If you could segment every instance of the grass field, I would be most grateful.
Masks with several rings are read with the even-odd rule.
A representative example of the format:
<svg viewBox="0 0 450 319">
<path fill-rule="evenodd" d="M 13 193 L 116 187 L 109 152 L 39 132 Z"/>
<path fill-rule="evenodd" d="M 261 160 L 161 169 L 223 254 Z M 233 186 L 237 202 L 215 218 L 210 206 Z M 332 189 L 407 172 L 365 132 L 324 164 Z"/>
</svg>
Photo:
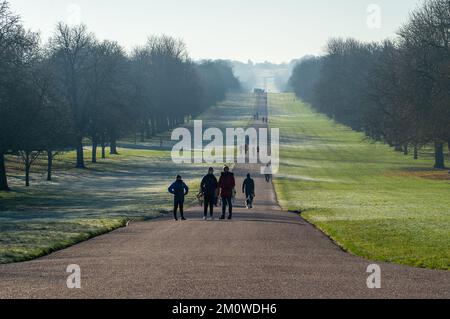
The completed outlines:
<svg viewBox="0 0 450 319">
<path fill-rule="evenodd" d="M 120 143 L 119 156 L 110 156 L 105 160 L 101 160 L 96 164 L 89 163 L 90 153 L 87 147 L 85 154 L 88 170 L 74 170 L 75 153 L 71 152 L 59 155 L 54 164 L 55 169 L 53 182 L 45 182 L 46 172 L 45 158 L 32 167 L 31 188 L 24 187 L 24 175 L 22 166 L 16 157 L 7 157 L 8 175 L 13 191 L 8 193 L 0 193 L 0 263 L 24 261 L 38 257 L 125 225 L 128 220 L 154 218 L 171 210 L 172 200 L 166 189 L 174 179 L 176 174 L 181 174 L 192 190 L 187 201 L 193 204 L 200 180 L 206 172 L 206 165 L 174 165 L 171 159 L 171 148 L 173 143 L 167 133 L 144 143 L 136 143 L 125 140 Z M 227 100 L 212 108 L 200 116 L 207 128 L 213 126 L 221 128 L 225 125 L 246 126 L 252 116 L 255 104 L 253 95 L 237 94 L 231 95 Z M 164 138 L 164 146 L 160 148 L 160 138 Z"/>
<path fill-rule="evenodd" d="M 432 171 L 433 161 L 429 153 L 421 153 L 421 159 L 414 161 L 412 157 L 401 154 L 382 144 L 367 141 L 362 134 L 354 132 L 313 111 L 310 107 L 295 99 L 292 94 L 270 95 L 269 99 L 272 127 L 281 128 L 281 171 L 275 182 L 280 204 L 286 209 L 303 211 L 303 217 L 321 229 L 346 250 L 354 254 L 373 260 L 391 262 L 419 267 L 450 270 L 450 176 L 447 171 Z"/>
</svg>

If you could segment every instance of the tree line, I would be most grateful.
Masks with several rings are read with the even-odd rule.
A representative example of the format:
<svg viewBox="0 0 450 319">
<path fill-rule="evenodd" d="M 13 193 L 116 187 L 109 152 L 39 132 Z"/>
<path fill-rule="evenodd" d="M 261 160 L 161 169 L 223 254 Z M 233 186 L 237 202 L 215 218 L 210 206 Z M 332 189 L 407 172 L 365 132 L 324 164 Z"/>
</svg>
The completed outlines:
<svg viewBox="0 0 450 319">
<path fill-rule="evenodd" d="M 411 13 L 410 20 L 401 27 L 396 37 L 379 43 L 366 43 L 353 39 L 332 39 L 327 43 L 326 55 L 309 59 L 296 66 L 290 80 L 290 86 L 298 96 L 318 110 L 328 115 L 337 121 L 348 125 L 354 129 L 366 133 L 368 137 L 385 142 L 406 154 L 413 153 L 417 160 L 420 148 L 429 145 L 434 145 L 435 155 L 435 168 L 445 169 L 445 149 L 447 145 L 450 150 L 450 2 L 446 0 L 427 0 L 423 5 Z"/>
<path fill-rule="evenodd" d="M 84 25 L 70 26 L 60 22 L 48 43 L 42 44 L 38 34 L 24 29 L 19 16 L 12 13 L 7 1 L 0 1 L 0 190 L 9 190 L 5 164 L 5 155 L 12 154 L 19 156 L 24 162 L 27 187 L 29 183 L 30 166 L 43 153 L 48 159 L 48 180 L 51 180 L 52 163 L 55 154 L 61 151 L 76 149 L 77 155 L 76 168 L 85 168 L 83 143 L 88 137 L 92 145 L 92 162 L 97 162 L 97 149 L 102 148 L 102 157 L 106 156 L 105 148 L 109 145 L 111 154 L 117 154 L 117 140 L 126 135 L 136 134 L 143 140 L 184 123 L 224 98 L 227 92 L 240 90 L 240 83 L 229 64 L 219 61 L 203 61 L 195 64 L 190 58 L 183 42 L 168 36 L 154 36 L 149 38 L 146 44 L 134 49 L 129 55 L 119 43 L 112 41 L 99 41 Z"/>
</svg>

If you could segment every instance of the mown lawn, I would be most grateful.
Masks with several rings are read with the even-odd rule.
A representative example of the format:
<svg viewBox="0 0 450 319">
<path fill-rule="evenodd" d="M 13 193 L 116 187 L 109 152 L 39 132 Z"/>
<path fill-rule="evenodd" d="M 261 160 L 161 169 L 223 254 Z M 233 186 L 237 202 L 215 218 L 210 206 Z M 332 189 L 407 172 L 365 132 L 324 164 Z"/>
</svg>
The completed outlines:
<svg viewBox="0 0 450 319">
<path fill-rule="evenodd" d="M 167 192 L 167 188 L 177 172 L 183 173 L 189 185 L 196 189 L 199 177 L 206 169 L 201 165 L 189 167 L 178 167 L 171 162 L 170 151 L 138 150 L 119 148 L 120 156 L 110 156 L 105 160 L 101 160 L 96 164 L 88 163 L 88 170 L 73 169 L 75 156 L 73 151 L 63 155 L 56 160 L 53 182 L 46 182 L 45 177 L 45 169 L 35 166 L 33 171 L 31 187 L 27 188 L 23 186 L 23 172 L 15 169 L 15 159 L 9 158 L 8 164 L 10 181 L 13 191 L 8 193 L 0 193 L 0 263 L 22 261 L 34 258 L 124 226 L 128 220 L 142 220 L 154 218 L 166 213 L 171 209 L 171 196 Z M 90 154 L 87 150 L 85 154 L 87 161 Z"/>
<path fill-rule="evenodd" d="M 133 140 L 125 140 L 120 143 L 119 155 L 108 155 L 106 160 L 101 159 L 99 149 L 98 164 L 89 163 L 90 155 L 88 146 L 85 153 L 87 170 L 74 169 L 76 155 L 74 151 L 61 154 L 55 159 L 53 182 L 46 182 L 46 165 L 45 158 L 37 162 L 32 168 L 31 187 L 25 188 L 23 168 L 18 158 L 11 156 L 7 157 L 8 177 L 13 191 L 8 193 L 0 192 L 0 263 L 5 263 L 29 260 L 124 226 L 128 220 L 142 220 L 154 218 L 171 211 L 172 197 L 166 190 L 177 174 L 181 174 L 192 190 L 186 202 L 194 204 L 201 177 L 206 173 L 208 165 L 204 164 L 192 165 L 177 165 L 172 162 L 171 153 L 172 142 L 167 133 L 143 143 L 137 143 Z M 223 127 L 246 126 L 252 116 L 256 102 L 252 95 L 238 94 L 229 96 L 227 100 L 212 108 L 200 116 L 206 127 Z M 160 137 L 164 138 L 164 146 L 160 147 Z M 222 164 L 216 164 L 216 170 L 221 169 Z"/>
<path fill-rule="evenodd" d="M 337 124 L 325 116 L 315 112 L 308 106 L 295 99 L 292 94 L 270 95 L 271 126 L 281 128 L 281 170 L 275 181 L 276 188 L 281 205 L 286 209 L 303 211 L 303 217 L 321 229 L 345 249 L 354 254 L 373 260 L 437 269 L 450 269 L 450 176 L 447 170 L 432 170 L 433 162 L 428 150 L 421 154 L 420 160 L 413 160 L 411 155 L 405 156 L 380 143 L 374 143 L 365 139 L 364 135 L 353 131 L 344 126 Z"/>
</svg>

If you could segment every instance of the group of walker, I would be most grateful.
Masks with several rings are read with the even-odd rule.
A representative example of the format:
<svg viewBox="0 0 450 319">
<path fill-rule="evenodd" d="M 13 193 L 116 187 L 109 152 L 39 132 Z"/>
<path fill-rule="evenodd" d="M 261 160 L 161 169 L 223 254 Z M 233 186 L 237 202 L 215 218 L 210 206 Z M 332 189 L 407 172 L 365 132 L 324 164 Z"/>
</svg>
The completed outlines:
<svg viewBox="0 0 450 319">
<path fill-rule="evenodd" d="M 200 186 L 200 191 L 198 197 L 201 201 L 204 208 L 204 221 L 208 220 L 208 209 L 210 214 L 210 218 L 214 221 L 214 207 L 219 206 L 219 200 L 222 204 L 222 214 L 220 218 L 223 221 L 226 217 L 227 207 L 228 209 L 228 218 L 230 221 L 233 217 L 233 201 L 236 194 L 235 188 L 236 184 L 235 177 L 228 166 L 225 166 L 219 180 L 215 177 L 213 168 L 209 168 L 208 174 L 202 180 Z M 181 220 L 186 220 L 184 213 L 184 204 L 186 195 L 189 193 L 189 188 L 182 179 L 179 174 L 176 181 L 169 187 L 168 191 L 174 195 L 174 218 L 178 222 L 178 209 L 180 213 Z M 246 197 L 246 205 L 248 209 L 252 209 L 255 196 L 255 183 L 250 174 L 247 174 L 247 178 L 244 180 L 242 190 Z"/>
<path fill-rule="evenodd" d="M 261 121 L 264 123 L 268 124 L 269 122 L 269 121 L 268 117 L 263 117 L 262 116 Z M 253 116 L 255 121 L 259 120 L 260 118 L 260 116 L 258 112 L 257 114 L 256 114 Z"/>
</svg>

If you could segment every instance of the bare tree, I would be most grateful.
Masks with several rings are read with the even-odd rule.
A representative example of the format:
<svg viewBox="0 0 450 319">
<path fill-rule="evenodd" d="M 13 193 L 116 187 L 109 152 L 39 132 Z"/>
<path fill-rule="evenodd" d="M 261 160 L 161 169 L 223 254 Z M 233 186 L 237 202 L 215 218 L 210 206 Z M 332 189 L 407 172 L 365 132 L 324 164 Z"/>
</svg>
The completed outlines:
<svg viewBox="0 0 450 319">
<path fill-rule="evenodd" d="M 449 100 L 448 89 L 450 82 L 448 75 L 448 67 L 450 64 L 450 2 L 447 0 L 427 0 L 422 7 L 413 12 L 409 22 L 403 26 L 399 33 L 404 46 L 411 52 L 415 53 L 416 62 L 414 66 L 414 71 L 421 77 L 425 79 L 428 85 L 429 95 L 429 100 L 427 104 L 427 111 L 425 121 L 429 124 L 428 131 L 434 142 L 435 148 L 435 167 L 441 169 L 445 168 L 444 154 L 444 144 L 448 141 L 450 133 L 449 134 L 450 113 L 448 109 Z"/>
<path fill-rule="evenodd" d="M 117 154 L 117 141 L 122 131 L 126 131 L 131 126 L 129 121 L 137 119 L 131 107 L 130 98 L 130 83 L 128 71 L 129 64 L 125 51 L 118 43 L 110 41 L 104 41 L 98 44 L 93 48 L 92 63 L 93 67 L 89 73 L 89 85 L 90 89 L 89 100 L 89 130 L 93 145 L 92 152 L 92 162 L 97 162 L 97 148 L 100 143 L 102 147 L 102 158 L 104 155 L 105 142 L 109 141 L 112 154 Z"/>
<path fill-rule="evenodd" d="M 328 42 L 326 55 L 316 63 L 310 62 L 296 68 L 290 81 L 299 96 L 306 99 L 318 110 L 341 122 L 350 126 L 354 129 L 364 131 L 370 137 L 376 140 L 383 140 L 398 150 L 408 155 L 411 147 L 414 151 L 414 158 L 418 158 L 420 148 L 433 143 L 435 150 L 435 167 L 439 169 L 445 168 L 444 148 L 450 139 L 450 51 L 450 0 L 426 0 L 423 6 L 413 12 L 409 21 L 400 29 L 398 38 L 381 44 L 369 44 L 350 39 L 334 39 Z M 309 69 L 319 70 L 314 81 L 306 79 Z M 311 87 L 312 82 L 316 83 Z"/>
<path fill-rule="evenodd" d="M 57 73 L 61 80 L 63 93 L 70 106 L 77 137 L 77 168 L 85 168 L 83 145 L 83 138 L 86 136 L 88 128 L 88 108 L 87 99 L 89 92 L 88 82 L 86 79 L 87 72 L 92 68 L 90 57 L 95 41 L 94 36 L 88 32 L 85 25 L 73 27 L 60 23 L 57 27 L 54 37 L 50 40 L 50 47 L 53 52 L 54 59 L 57 69 Z"/>
<path fill-rule="evenodd" d="M 16 99 L 22 95 L 19 89 L 24 78 L 26 77 L 26 70 L 29 66 L 31 59 L 35 53 L 38 38 L 37 35 L 26 31 L 20 23 L 19 17 L 11 13 L 8 2 L 2 0 L 0 3 L 0 190 L 9 190 L 6 172 L 5 159 L 5 154 L 13 149 L 16 143 L 18 135 L 16 134 L 20 123 L 20 113 L 16 107 Z"/>
<path fill-rule="evenodd" d="M 117 141 L 121 136 L 141 130 L 145 131 L 143 137 L 170 129 L 222 99 L 228 90 L 239 89 L 239 82 L 234 75 L 230 66 L 223 62 L 209 61 L 198 65 L 190 60 L 185 45 L 182 41 L 167 36 L 151 37 L 143 48 L 136 50 L 130 60 L 117 42 L 106 41 L 99 43 L 84 25 L 72 27 L 60 23 L 47 46 L 41 47 L 36 35 L 25 31 L 19 22 L 19 18 L 10 13 L 7 2 L 0 0 L 0 190 L 8 190 L 5 162 L 5 154 L 17 154 L 24 164 L 26 186 L 30 185 L 30 173 L 33 163 L 44 153 L 47 158 L 47 179 L 52 180 L 53 161 L 56 154 L 75 147 L 77 151 L 77 168 L 85 168 L 83 139 L 90 136 L 93 146 L 92 161 L 97 162 L 97 145 L 102 146 L 102 157 L 106 156 L 105 145 L 110 144 L 111 154 L 117 154 Z"/>
</svg>

